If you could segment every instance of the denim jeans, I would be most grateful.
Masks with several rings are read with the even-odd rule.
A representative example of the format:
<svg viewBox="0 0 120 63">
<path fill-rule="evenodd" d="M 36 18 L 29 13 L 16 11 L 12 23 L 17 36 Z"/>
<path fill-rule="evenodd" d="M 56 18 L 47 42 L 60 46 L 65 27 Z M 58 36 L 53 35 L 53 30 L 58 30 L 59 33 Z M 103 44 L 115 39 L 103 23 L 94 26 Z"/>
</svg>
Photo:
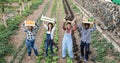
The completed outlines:
<svg viewBox="0 0 120 63">
<path fill-rule="evenodd" d="M 91 43 L 88 43 L 81 41 L 80 48 L 81 46 L 81 56 L 85 58 L 87 61 L 89 57 L 89 52 L 90 46 L 89 48 L 90 44 Z M 84 47 L 85 49 L 85 56 L 84 53 Z"/>
<path fill-rule="evenodd" d="M 27 40 L 26 38 L 26 44 L 28 52 L 28 56 L 31 56 L 31 50 L 33 49 L 36 56 L 38 56 L 38 52 L 36 47 L 35 46 L 34 42 L 36 41 L 34 40 Z"/>
<path fill-rule="evenodd" d="M 48 56 L 48 48 L 50 45 L 51 54 L 53 54 L 53 40 L 51 38 L 50 34 L 46 34 L 46 38 L 45 45 L 46 56 Z"/>
<path fill-rule="evenodd" d="M 73 46 L 72 41 L 72 37 L 70 33 L 65 33 L 62 43 L 62 57 L 66 57 L 66 50 L 68 50 L 69 57 L 72 58 L 73 58 L 73 48 L 72 50 Z"/>
</svg>

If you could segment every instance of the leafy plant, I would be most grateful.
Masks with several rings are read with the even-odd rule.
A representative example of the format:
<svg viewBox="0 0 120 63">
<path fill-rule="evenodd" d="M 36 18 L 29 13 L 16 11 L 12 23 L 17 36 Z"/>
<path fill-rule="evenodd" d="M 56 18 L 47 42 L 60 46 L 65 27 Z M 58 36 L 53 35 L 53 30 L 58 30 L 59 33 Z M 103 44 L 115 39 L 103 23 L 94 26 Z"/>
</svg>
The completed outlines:
<svg viewBox="0 0 120 63">
<path fill-rule="evenodd" d="M 4 26 L 1 22 L 0 24 L 0 31 L 4 30 L 5 27 Z"/>
<path fill-rule="evenodd" d="M 91 17 L 87 20 L 90 22 L 94 22 L 95 18 L 94 20 L 94 17 Z"/>
<path fill-rule="evenodd" d="M 73 63 L 72 59 L 71 58 L 67 58 L 67 63 Z"/>
<path fill-rule="evenodd" d="M 9 54 L 15 53 L 14 55 L 14 58 L 15 58 L 15 55 L 17 55 L 17 52 L 19 52 L 19 50 L 17 52 L 16 51 L 14 51 L 15 49 L 14 49 L 14 45 L 9 42 L 10 36 L 12 36 L 13 34 L 15 34 L 15 30 L 18 30 L 18 25 L 23 21 L 23 18 L 25 17 L 25 15 L 20 16 L 20 15 L 17 14 L 17 15 L 14 16 L 15 16 L 6 20 L 7 21 L 8 27 L 7 28 L 4 27 L 3 24 L 0 24 L 0 45 L 1 47 L 0 47 L 0 57 L 1 59 L 0 59 L 0 63 L 4 63 L 5 62 L 5 60 L 3 60 L 4 59 L 4 56 L 9 55 Z M 32 8 L 26 10 L 30 10 L 31 9 L 32 11 L 29 11 L 29 12 L 26 11 L 24 13 L 27 13 L 29 16 L 30 12 L 32 13 L 32 11 L 35 9 L 32 9 Z M 23 45 L 23 44 L 20 44 Z M 20 46 L 21 47 L 21 46 Z M 15 52 L 16 52 L 16 53 Z"/>
</svg>

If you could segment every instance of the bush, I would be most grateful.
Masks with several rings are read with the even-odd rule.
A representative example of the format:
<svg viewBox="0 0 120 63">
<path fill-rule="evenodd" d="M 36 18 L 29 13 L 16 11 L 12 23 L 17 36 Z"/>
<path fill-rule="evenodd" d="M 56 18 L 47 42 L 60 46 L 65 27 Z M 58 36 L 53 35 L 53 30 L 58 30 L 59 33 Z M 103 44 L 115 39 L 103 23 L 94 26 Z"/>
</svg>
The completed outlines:
<svg viewBox="0 0 120 63">
<path fill-rule="evenodd" d="M 0 58 L 0 63 L 6 63 L 6 60 L 4 58 Z"/>
<path fill-rule="evenodd" d="M 4 28 L 4 25 L 0 23 L 0 31 L 4 30 L 5 26 Z"/>
<path fill-rule="evenodd" d="M 25 10 L 22 14 L 22 16 L 18 15 L 17 15 L 11 18 L 7 19 L 7 21 L 8 27 L 6 28 L 2 25 L 4 24 L 0 24 L 0 63 L 6 63 L 4 57 L 5 55 L 9 55 L 9 54 L 13 53 L 14 49 L 13 45 L 14 47 L 14 45 L 9 42 L 10 36 L 13 36 L 11 35 L 15 34 L 15 30 L 19 30 L 18 29 L 19 26 L 18 26 L 23 20 L 23 18 L 27 16 L 33 12 L 34 8 L 30 8 L 30 9 L 25 8 Z M 41 2 L 40 1 L 42 1 L 44 0 L 40 0 L 38 1 L 40 2 L 35 3 L 31 6 L 35 7 L 34 6 L 37 8 L 39 4 L 37 4 Z"/>
</svg>

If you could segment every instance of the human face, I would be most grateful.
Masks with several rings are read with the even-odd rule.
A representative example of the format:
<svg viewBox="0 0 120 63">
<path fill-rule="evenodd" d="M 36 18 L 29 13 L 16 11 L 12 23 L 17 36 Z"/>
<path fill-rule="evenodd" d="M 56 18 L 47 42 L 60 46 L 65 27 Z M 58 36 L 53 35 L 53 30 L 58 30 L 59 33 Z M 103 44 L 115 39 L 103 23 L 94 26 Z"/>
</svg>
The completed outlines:
<svg viewBox="0 0 120 63">
<path fill-rule="evenodd" d="M 51 24 L 48 25 L 49 29 L 50 31 L 52 27 L 52 25 Z"/>
<path fill-rule="evenodd" d="M 71 24 L 67 24 L 67 28 L 70 29 L 71 28 Z"/>
<path fill-rule="evenodd" d="M 28 30 L 32 30 L 33 28 L 33 26 L 28 26 Z"/>
<path fill-rule="evenodd" d="M 90 26 L 90 24 L 86 23 L 85 24 L 85 29 L 88 29 Z"/>
</svg>

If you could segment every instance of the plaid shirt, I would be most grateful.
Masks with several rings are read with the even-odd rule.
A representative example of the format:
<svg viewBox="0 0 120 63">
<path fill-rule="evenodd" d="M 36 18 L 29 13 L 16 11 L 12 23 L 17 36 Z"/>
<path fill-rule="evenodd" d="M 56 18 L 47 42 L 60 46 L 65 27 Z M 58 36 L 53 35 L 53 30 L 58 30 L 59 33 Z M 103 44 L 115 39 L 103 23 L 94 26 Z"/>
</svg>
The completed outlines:
<svg viewBox="0 0 120 63">
<path fill-rule="evenodd" d="M 27 33 L 27 38 L 26 36 L 27 40 L 34 40 L 35 38 L 36 30 L 40 29 L 39 28 L 38 24 L 37 27 L 33 28 L 32 31 L 28 30 L 24 28 L 24 25 L 22 25 L 22 30 Z"/>
<path fill-rule="evenodd" d="M 81 32 L 81 41 L 88 43 L 90 43 L 91 37 L 91 32 L 95 31 L 96 29 L 96 25 L 94 23 L 94 27 L 90 29 L 86 29 L 82 26 L 82 22 L 81 24 L 80 22 L 79 29 Z"/>
</svg>

